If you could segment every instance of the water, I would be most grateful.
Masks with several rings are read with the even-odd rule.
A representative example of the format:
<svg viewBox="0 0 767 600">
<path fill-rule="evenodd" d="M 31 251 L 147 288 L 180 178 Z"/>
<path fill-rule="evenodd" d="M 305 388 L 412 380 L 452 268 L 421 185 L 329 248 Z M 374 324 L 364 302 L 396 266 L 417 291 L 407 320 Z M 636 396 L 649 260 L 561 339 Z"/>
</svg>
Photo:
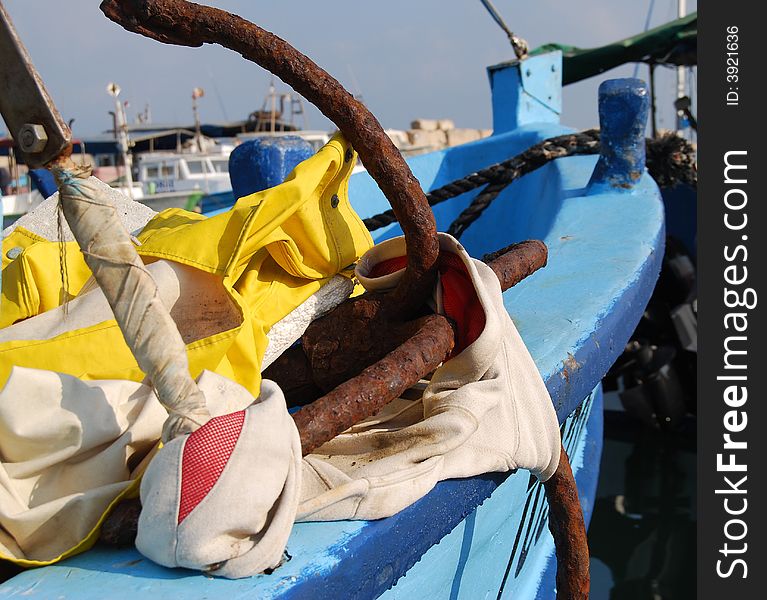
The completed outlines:
<svg viewBox="0 0 767 600">
<path fill-rule="evenodd" d="M 691 417 L 685 420 L 680 431 L 668 435 L 651 430 L 618 410 L 605 410 L 605 436 L 596 501 L 588 533 L 591 552 L 592 600 L 678 600 L 696 597 L 696 453 L 695 420 Z"/>
</svg>

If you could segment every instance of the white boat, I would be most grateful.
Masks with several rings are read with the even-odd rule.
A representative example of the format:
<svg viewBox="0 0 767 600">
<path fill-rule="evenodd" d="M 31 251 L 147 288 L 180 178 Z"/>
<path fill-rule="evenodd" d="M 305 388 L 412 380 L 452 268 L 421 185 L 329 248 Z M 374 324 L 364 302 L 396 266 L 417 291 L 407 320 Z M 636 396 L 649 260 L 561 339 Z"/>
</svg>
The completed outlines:
<svg viewBox="0 0 767 600">
<path fill-rule="evenodd" d="M 18 163 L 13 147 L 14 141 L 10 138 L 0 138 L 0 149 L 4 150 L 0 154 L 0 208 L 2 209 L 0 223 L 4 227 L 13 223 L 20 217 L 40 204 L 44 199 L 43 195 L 34 186 L 25 165 Z"/>
<path fill-rule="evenodd" d="M 19 218 L 39 205 L 44 199 L 38 190 L 22 192 L 16 194 L 4 195 L 0 199 L 2 202 L 2 213 L 0 213 L 3 217 L 3 227 L 11 224 Z"/>
<path fill-rule="evenodd" d="M 329 141 L 331 137 L 331 133 L 321 130 L 297 130 L 293 131 L 263 131 L 243 133 L 237 135 L 238 142 L 244 142 L 256 139 L 269 138 L 277 138 L 290 136 L 295 137 L 299 137 L 309 143 L 316 152 Z"/>
<path fill-rule="evenodd" d="M 232 190 L 228 170 L 229 148 L 223 148 L 217 153 L 182 153 L 160 152 L 142 154 L 137 156 L 138 181 L 140 185 L 140 197 L 133 195 L 135 199 L 158 211 L 171 207 L 178 207 L 193 210 L 200 198 L 206 195 Z"/>
</svg>

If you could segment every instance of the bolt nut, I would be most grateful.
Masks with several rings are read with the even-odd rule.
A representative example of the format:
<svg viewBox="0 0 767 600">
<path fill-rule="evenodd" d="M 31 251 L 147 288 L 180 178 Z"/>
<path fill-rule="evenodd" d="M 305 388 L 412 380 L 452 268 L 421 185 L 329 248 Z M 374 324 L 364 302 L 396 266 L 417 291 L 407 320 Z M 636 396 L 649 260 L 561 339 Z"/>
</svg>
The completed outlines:
<svg viewBox="0 0 767 600">
<path fill-rule="evenodd" d="M 18 143 L 21 150 L 26 153 L 40 153 L 45 147 L 49 138 L 43 126 L 39 124 L 31 124 L 27 123 L 22 126 L 18 133 Z"/>
</svg>

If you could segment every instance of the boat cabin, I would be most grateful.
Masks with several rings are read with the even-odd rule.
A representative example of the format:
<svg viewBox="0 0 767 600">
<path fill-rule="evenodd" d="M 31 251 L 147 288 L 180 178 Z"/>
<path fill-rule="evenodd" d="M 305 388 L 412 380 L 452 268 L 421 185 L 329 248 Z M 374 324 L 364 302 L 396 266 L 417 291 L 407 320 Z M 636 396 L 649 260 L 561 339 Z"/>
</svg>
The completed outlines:
<svg viewBox="0 0 767 600">
<path fill-rule="evenodd" d="M 138 178 L 142 185 L 144 193 L 149 195 L 162 192 L 171 192 L 193 190 L 198 190 L 208 193 L 215 193 L 225 191 L 231 188 L 228 171 L 228 153 L 223 152 L 215 154 L 171 153 L 151 153 L 138 156 Z"/>
</svg>

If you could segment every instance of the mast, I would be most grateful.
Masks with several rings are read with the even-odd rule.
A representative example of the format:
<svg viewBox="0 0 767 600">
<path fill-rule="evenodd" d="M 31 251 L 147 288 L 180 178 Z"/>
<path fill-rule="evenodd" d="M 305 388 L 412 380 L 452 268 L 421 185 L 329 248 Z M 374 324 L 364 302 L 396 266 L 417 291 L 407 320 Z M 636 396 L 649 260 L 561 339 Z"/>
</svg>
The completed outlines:
<svg viewBox="0 0 767 600">
<path fill-rule="evenodd" d="M 677 72 L 677 90 L 676 99 L 682 98 L 686 96 L 686 72 L 684 66 L 678 66 L 676 70 Z M 677 109 L 676 114 L 676 127 L 678 135 L 682 135 L 683 131 L 686 127 L 686 117 L 683 110 Z M 679 19 L 686 15 L 686 0 L 677 0 L 678 7 L 677 15 Z"/>
<path fill-rule="evenodd" d="M 270 115 L 270 131 L 273 135 L 275 133 L 276 119 L 276 101 L 275 80 L 272 74 L 270 82 L 269 94 L 271 106 Z"/>
<path fill-rule="evenodd" d="M 657 120 L 656 94 L 655 77 L 655 70 L 656 66 L 654 62 L 650 62 L 648 65 L 649 71 L 649 81 L 650 103 L 650 116 L 651 138 L 655 139 L 658 137 Z"/>
<path fill-rule="evenodd" d="M 201 126 L 199 117 L 197 100 L 204 96 L 204 90 L 199 87 L 195 87 L 192 92 L 192 106 L 195 128 L 195 140 L 199 152 L 203 151 L 201 130 Z"/>
<path fill-rule="evenodd" d="M 114 115 L 115 123 L 115 135 L 117 139 L 123 164 L 128 197 L 133 200 L 132 158 L 129 151 L 128 127 L 123 105 L 120 101 L 118 97 L 121 91 L 120 86 L 115 83 L 109 83 L 107 87 L 107 92 L 114 98 L 115 106 L 115 111 Z"/>
</svg>

